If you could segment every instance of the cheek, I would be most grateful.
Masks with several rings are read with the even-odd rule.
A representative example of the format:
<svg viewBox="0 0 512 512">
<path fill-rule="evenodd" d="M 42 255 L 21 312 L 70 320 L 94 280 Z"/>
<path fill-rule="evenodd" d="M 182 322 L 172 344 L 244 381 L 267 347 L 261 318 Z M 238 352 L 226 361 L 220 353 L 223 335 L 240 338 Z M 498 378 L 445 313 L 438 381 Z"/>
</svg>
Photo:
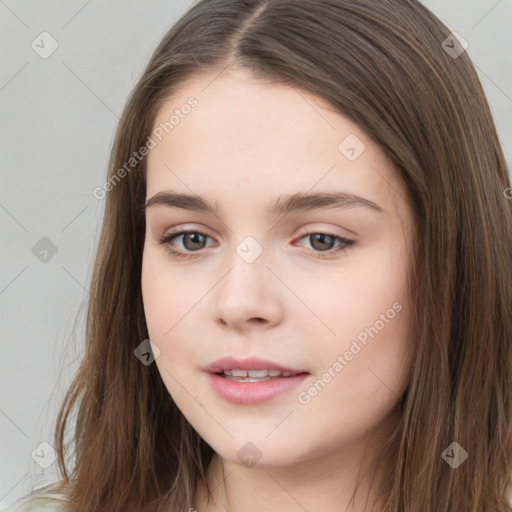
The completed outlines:
<svg viewBox="0 0 512 512">
<path fill-rule="evenodd" d="M 400 344 L 407 335 L 409 301 L 407 281 L 407 269 L 402 256 L 396 247 L 387 245 L 367 251 L 354 252 L 346 261 L 344 267 L 335 269 L 322 280 L 309 281 L 308 288 L 302 292 L 308 299 L 308 305 L 322 321 L 323 325 L 315 319 L 321 334 L 323 351 L 327 358 L 323 357 L 322 361 L 325 365 L 333 356 L 349 350 L 353 341 L 357 340 L 362 347 L 374 340 L 382 340 L 382 345 Z"/>
<path fill-rule="evenodd" d="M 141 285 L 143 302 L 146 321 L 151 340 L 152 338 L 158 338 L 170 327 L 168 314 L 173 305 L 169 303 L 174 294 L 167 291 L 160 279 L 158 279 L 158 273 L 155 268 L 147 264 L 143 265 Z"/>
<path fill-rule="evenodd" d="M 148 250 L 144 253 L 141 277 L 141 286 L 145 318 L 150 340 L 160 349 L 160 356 L 156 359 L 156 363 L 169 390 L 174 386 L 174 380 L 162 370 L 166 370 L 178 379 L 189 366 L 183 365 L 183 361 L 193 361 L 198 349 L 194 344 L 194 336 L 191 336 L 191 329 L 197 328 L 197 324 L 191 324 L 192 319 L 197 317 L 205 302 L 201 300 L 205 293 L 205 285 L 198 280 L 190 273 L 179 273 L 165 261 L 165 257 L 155 251 Z"/>
<path fill-rule="evenodd" d="M 194 302 L 194 297 L 200 293 L 200 288 L 194 294 L 194 284 L 190 278 L 186 283 L 181 275 L 166 261 L 165 256 L 152 249 L 144 251 L 143 257 L 141 279 L 141 288 L 145 314 L 148 330 L 160 339 L 164 334 L 167 338 L 171 338 L 169 330 L 175 326 Z"/>
<path fill-rule="evenodd" d="M 340 334 L 337 338 L 338 342 L 325 345 L 320 356 L 317 352 L 319 364 L 313 379 L 308 383 L 308 387 L 300 388 L 298 397 L 305 424 L 315 417 L 314 428 L 322 433 L 322 440 L 318 441 L 322 446 L 340 442 L 340 432 L 344 432 L 346 441 L 373 427 L 381 422 L 400 398 L 407 386 L 409 378 L 411 350 L 412 346 L 408 335 L 409 315 L 409 303 L 395 301 L 390 309 L 383 308 L 384 320 L 374 316 L 373 311 L 381 311 L 380 306 L 375 306 L 358 315 L 357 321 L 350 317 L 351 312 L 347 312 L 346 321 L 338 324 Z M 352 337 L 345 329 L 347 325 L 350 332 L 355 333 Z"/>
<path fill-rule="evenodd" d="M 330 300 L 325 300 L 326 293 L 322 293 L 316 288 L 311 299 L 320 308 L 323 303 L 326 322 L 336 334 L 329 333 L 325 328 L 322 343 L 316 344 L 317 367 L 316 378 L 313 388 L 305 389 L 300 403 L 308 403 L 304 410 L 320 415 L 335 403 L 339 406 L 332 411 L 322 428 L 328 430 L 329 422 L 343 422 L 348 412 L 356 424 L 361 421 L 368 427 L 379 421 L 400 397 L 408 383 L 412 348 L 409 332 L 410 308 L 407 280 L 407 269 L 402 256 L 396 247 L 384 246 L 380 250 L 358 255 L 357 265 L 347 265 L 347 270 L 326 281 L 326 288 Z"/>
</svg>

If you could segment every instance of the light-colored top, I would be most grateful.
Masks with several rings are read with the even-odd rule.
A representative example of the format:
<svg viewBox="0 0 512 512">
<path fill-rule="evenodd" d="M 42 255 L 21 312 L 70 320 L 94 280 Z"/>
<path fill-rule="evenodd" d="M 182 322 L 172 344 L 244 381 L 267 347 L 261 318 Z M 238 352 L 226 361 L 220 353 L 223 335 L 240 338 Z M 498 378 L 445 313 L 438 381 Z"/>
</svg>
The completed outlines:
<svg viewBox="0 0 512 512">
<path fill-rule="evenodd" d="M 66 494 L 62 490 L 58 490 L 57 488 L 61 482 L 55 482 L 35 490 L 20 498 L 3 511 L 6 512 L 66 512 Z"/>
<path fill-rule="evenodd" d="M 66 512 L 66 493 L 58 488 L 60 482 L 55 482 L 44 487 L 35 490 L 23 497 L 19 499 L 3 511 L 5 512 Z M 507 498 L 512 507 L 512 487 L 507 494 Z M 512 512 L 512 508 L 509 510 Z"/>
</svg>

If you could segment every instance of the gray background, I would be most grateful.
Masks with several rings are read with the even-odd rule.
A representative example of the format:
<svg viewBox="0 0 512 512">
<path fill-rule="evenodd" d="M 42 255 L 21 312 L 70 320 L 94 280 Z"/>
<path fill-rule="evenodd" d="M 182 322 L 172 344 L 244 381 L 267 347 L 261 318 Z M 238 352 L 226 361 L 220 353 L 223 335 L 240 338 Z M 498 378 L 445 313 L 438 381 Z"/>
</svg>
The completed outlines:
<svg viewBox="0 0 512 512">
<path fill-rule="evenodd" d="M 115 128 L 127 95 L 133 87 L 153 49 L 176 19 L 193 3 L 189 0 L 111 1 L 28 1 L 0 0 L 0 46 L 2 53 L 0 76 L 0 129 L 1 161 L 0 224 L 2 243 L 0 283 L 1 338 L 2 356 L 0 360 L 0 510 L 34 487 L 57 479 L 56 462 L 51 465 L 52 448 L 40 443 L 53 443 L 52 431 L 58 406 L 77 367 L 82 350 L 83 316 L 94 251 L 100 230 L 103 202 L 92 197 L 93 188 L 103 185 Z M 452 30 L 460 33 L 469 44 L 468 52 L 477 68 L 490 103 L 509 164 L 512 160 L 512 75 L 511 38 L 512 0 L 423 0 L 425 4 Z M 58 49 L 45 60 L 30 45 L 45 30 L 58 42 Z M 58 250 L 43 263 L 31 249 L 44 237 L 49 238 Z M 80 307 L 82 311 L 74 335 L 72 328 Z M 44 50 L 50 49 L 50 40 L 45 38 Z"/>
</svg>

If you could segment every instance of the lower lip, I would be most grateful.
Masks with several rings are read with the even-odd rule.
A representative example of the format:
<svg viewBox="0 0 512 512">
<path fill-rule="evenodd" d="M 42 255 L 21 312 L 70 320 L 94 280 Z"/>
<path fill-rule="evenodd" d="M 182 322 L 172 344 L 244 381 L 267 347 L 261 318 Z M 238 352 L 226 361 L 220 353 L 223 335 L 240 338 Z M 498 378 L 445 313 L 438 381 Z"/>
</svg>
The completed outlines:
<svg viewBox="0 0 512 512">
<path fill-rule="evenodd" d="M 240 382 L 229 380 L 217 374 L 209 373 L 210 383 L 215 392 L 221 397 L 232 403 L 239 404 L 254 404 L 268 401 L 283 393 L 291 390 L 296 387 L 307 377 L 308 373 L 302 373 L 295 376 L 270 379 L 258 382 Z"/>
</svg>

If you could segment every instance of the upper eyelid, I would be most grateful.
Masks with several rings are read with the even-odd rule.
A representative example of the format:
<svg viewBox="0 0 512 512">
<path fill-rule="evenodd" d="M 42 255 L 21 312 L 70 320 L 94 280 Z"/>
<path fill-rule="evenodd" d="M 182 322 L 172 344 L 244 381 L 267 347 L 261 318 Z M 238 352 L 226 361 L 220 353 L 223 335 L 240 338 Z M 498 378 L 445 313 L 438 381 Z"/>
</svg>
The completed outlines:
<svg viewBox="0 0 512 512">
<path fill-rule="evenodd" d="M 215 237 L 209 234 L 206 229 L 200 228 L 177 228 L 170 231 L 166 231 L 159 237 L 162 238 L 173 235 L 173 236 L 177 236 L 189 233 L 199 233 L 207 236 L 215 240 Z M 338 237 L 348 239 L 348 237 L 342 234 L 338 234 L 329 229 L 314 229 L 310 228 L 302 230 L 297 236 L 302 237 L 311 234 L 326 234 L 334 237 Z"/>
<path fill-rule="evenodd" d="M 346 236 L 344 234 L 336 233 L 336 228 L 324 228 L 305 227 L 300 229 L 301 236 L 305 234 L 319 233 L 328 234 L 332 236 L 338 236 L 342 238 L 353 238 L 357 236 L 357 234 L 347 228 L 338 227 L 338 229 L 342 229 L 351 234 Z M 209 228 L 197 227 L 186 227 L 186 225 L 178 225 L 178 227 L 173 227 L 168 230 L 164 230 L 164 234 L 161 236 L 166 236 L 172 234 L 180 234 L 188 232 L 194 232 L 202 233 L 212 238 L 216 238 L 209 233 Z M 323 224 L 319 222 L 317 222 L 312 224 L 321 225 Z"/>
</svg>

